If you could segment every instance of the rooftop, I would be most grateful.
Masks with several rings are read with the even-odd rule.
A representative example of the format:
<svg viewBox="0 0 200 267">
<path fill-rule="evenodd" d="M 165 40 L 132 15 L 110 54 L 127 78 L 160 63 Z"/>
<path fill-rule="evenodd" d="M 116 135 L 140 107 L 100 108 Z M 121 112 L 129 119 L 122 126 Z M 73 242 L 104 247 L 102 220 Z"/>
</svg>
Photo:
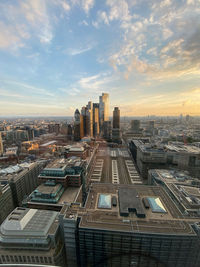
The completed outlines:
<svg viewBox="0 0 200 267">
<path fill-rule="evenodd" d="M 18 207 L 10 214 L 2 224 L 0 228 L 0 231 L 1 235 L 6 236 L 30 236 L 46 236 L 56 217 L 58 213 L 54 211 L 42 210 L 24 208 Z"/>
<path fill-rule="evenodd" d="M 102 184 L 92 184 L 86 203 L 85 207 L 80 207 L 76 204 L 72 204 L 65 213 L 65 218 L 76 218 L 76 216 L 82 217 L 79 226 L 81 228 L 91 228 L 118 231 L 126 231 L 135 233 L 142 232 L 140 233 L 146 232 L 160 234 L 158 233 L 166 234 L 189 235 L 195 235 L 195 233 L 189 224 L 190 220 L 184 218 L 184 217 L 162 187 L 154 186 L 136 185 Z M 102 195 L 110 195 L 112 205 L 111 208 L 107 207 L 103 208 L 98 206 L 99 196 Z M 112 200 L 114 196 L 117 200 L 117 205 L 113 205 Z M 144 202 L 149 201 L 149 205 L 145 205 Z"/>
</svg>

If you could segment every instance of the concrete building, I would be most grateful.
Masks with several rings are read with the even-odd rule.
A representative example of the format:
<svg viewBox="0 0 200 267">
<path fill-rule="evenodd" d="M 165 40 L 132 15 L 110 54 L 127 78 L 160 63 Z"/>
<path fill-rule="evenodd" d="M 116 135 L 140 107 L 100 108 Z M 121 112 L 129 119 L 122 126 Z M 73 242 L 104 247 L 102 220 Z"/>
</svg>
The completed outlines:
<svg viewBox="0 0 200 267">
<path fill-rule="evenodd" d="M 162 168 L 167 169 L 165 168 L 176 167 L 181 170 L 185 170 L 189 171 L 190 175 L 195 177 L 200 178 L 200 148 L 190 145 L 178 144 L 174 144 L 159 146 L 151 144 L 142 144 L 137 147 L 137 165 L 140 171 L 141 175 L 145 178 L 147 178 L 149 169 Z"/>
<path fill-rule="evenodd" d="M 11 166 L 5 169 L 0 170 L 0 181 L 5 184 L 9 184 L 11 188 L 13 199 L 14 205 L 16 206 L 20 206 L 25 196 L 28 196 L 38 185 L 38 176 L 44 166 L 44 163 L 35 162 L 33 163 L 28 163 L 19 165 Z"/>
<path fill-rule="evenodd" d="M 102 93 L 102 96 L 99 97 L 99 113 L 100 125 L 101 129 L 103 126 L 103 122 L 105 121 L 109 121 L 109 94 L 105 93 Z"/>
<path fill-rule="evenodd" d="M 43 183 L 47 181 L 53 181 L 60 184 L 65 188 L 69 187 L 67 186 L 79 187 L 83 184 L 85 183 L 85 161 L 81 160 L 80 158 L 74 157 L 73 158 L 63 159 L 65 158 L 59 159 L 57 159 L 46 166 L 39 175 L 38 178 L 40 183 Z"/>
<path fill-rule="evenodd" d="M 0 264 L 37 264 L 46 265 L 65 266 L 65 262 L 64 245 L 60 234 L 60 230 L 58 220 L 58 213 L 54 211 L 47 211 L 34 209 L 20 208 L 15 209 L 6 219 L 2 224 L 0 228 Z"/>
<path fill-rule="evenodd" d="M 9 184 L 3 185 L 5 184 L 0 184 L 0 224 L 2 223 L 14 208 L 13 200 L 12 195 L 12 193 Z"/>
<path fill-rule="evenodd" d="M 57 183 L 53 180 L 49 180 L 39 185 L 29 196 L 23 203 L 24 208 L 25 207 L 32 208 L 49 210 L 60 211 L 62 207 L 68 203 L 69 204 L 73 202 L 78 202 L 82 203 L 83 199 L 82 189 L 82 185 L 79 187 L 75 187 L 71 186 L 66 188 L 61 184 Z"/>
<path fill-rule="evenodd" d="M 199 235 L 200 227 L 196 219 L 186 217 L 182 214 L 162 187 L 154 186 L 101 184 L 96 183 L 91 186 L 86 202 L 85 207 L 81 207 L 78 203 L 73 203 L 69 206 L 64 206 L 60 214 L 59 218 L 64 237 L 67 256 L 68 261 L 66 266 L 146 266 L 191 266 L 198 267 L 200 264 Z"/>
<path fill-rule="evenodd" d="M 190 218 L 194 217 L 195 218 L 200 216 L 200 189 L 199 191 L 200 186 L 199 179 L 194 178 L 188 175 L 186 172 L 174 170 L 155 169 L 153 170 L 149 170 L 148 175 L 148 184 L 153 185 L 161 185 L 167 193 L 172 199 L 176 204 L 180 211 L 186 216 L 190 217 Z"/>
</svg>

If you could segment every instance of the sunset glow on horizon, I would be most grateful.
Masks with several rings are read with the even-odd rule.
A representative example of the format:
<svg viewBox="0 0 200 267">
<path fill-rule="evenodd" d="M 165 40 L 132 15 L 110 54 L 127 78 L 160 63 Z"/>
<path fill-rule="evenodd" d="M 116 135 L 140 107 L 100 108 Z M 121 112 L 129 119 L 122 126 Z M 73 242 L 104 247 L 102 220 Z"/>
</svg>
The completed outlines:
<svg viewBox="0 0 200 267">
<path fill-rule="evenodd" d="M 200 116 L 200 0 L 104 0 L 100 1 L 94 0 L 1 0 L 0 5 L 0 116 L 15 115 L 42 115 L 70 116 L 74 114 L 75 109 L 83 106 L 89 100 L 97 103 L 99 95 L 103 92 L 110 93 L 110 116 L 115 105 L 121 109 L 121 116 L 172 115 L 188 114 L 194 116 Z"/>
</svg>

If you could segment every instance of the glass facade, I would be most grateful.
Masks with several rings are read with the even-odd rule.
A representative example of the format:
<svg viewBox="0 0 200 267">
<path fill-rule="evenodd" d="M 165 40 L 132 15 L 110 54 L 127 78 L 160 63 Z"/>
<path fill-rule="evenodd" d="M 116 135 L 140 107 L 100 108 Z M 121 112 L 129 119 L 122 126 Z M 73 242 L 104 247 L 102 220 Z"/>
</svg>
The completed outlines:
<svg viewBox="0 0 200 267">
<path fill-rule="evenodd" d="M 79 257 L 80 266 L 99 266 L 103 267 L 118 266 L 122 267 L 126 266 L 149 267 L 175 266 L 178 267 L 187 266 L 196 267 L 200 266 L 199 247 L 197 237 L 193 237 L 176 235 L 162 235 L 147 233 L 146 234 L 140 233 L 131 233 L 90 229 L 79 229 L 79 247 L 80 253 L 79 251 L 80 259 Z"/>
</svg>

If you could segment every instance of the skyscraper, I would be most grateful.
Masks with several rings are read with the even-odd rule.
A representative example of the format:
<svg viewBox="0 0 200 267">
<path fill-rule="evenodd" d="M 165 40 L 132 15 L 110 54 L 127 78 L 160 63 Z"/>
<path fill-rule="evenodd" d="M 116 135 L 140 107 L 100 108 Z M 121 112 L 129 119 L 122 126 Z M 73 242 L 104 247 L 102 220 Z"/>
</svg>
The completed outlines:
<svg viewBox="0 0 200 267">
<path fill-rule="evenodd" d="M 115 107 L 113 111 L 113 122 L 112 137 L 112 141 L 115 142 L 120 143 L 121 141 L 120 125 L 120 111 L 118 107 Z"/>
<path fill-rule="evenodd" d="M 93 132 L 94 136 L 100 135 L 99 134 L 99 105 L 98 103 L 94 103 L 93 106 Z"/>
<path fill-rule="evenodd" d="M 3 145 L 1 133 L 0 134 L 0 157 L 3 153 Z"/>
<path fill-rule="evenodd" d="M 113 128 L 118 128 L 119 130 L 120 126 L 120 111 L 118 107 L 115 107 L 113 113 Z"/>
<path fill-rule="evenodd" d="M 86 122 L 87 126 L 87 131 L 89 136 L 92 137 L 93 135 L 93 106 L 91 101 L 89 101 L 87 107 L 86 105 L 87 110 L 86 112 L 87 120 L 86 118 L 87 124 Z"/>
<path fill-rule="evenodd" d="M 79 141 L 81 139 L 80 132 L 80 113 L 78 109 L 76 109 L 74 116 L 75 119 L 74 124 L 74 139 L 75 141 Z"/>
<path fill-rule="evenodd" d="M 87 132 L 86 121 L 86 110 L 87 110 L 85 106 L 83 106 L 81 110 L 81 114 L 83 119 L 83 126 L 84 132 L 84 136 L 87 136 Z"/>
<path fill-rule="evenodd" d="M 107 93 L 102 93 L 102 96 L 99 97 L 99 111 L 100 127 L 104 126 L 103 125 L 104 120 L 105 121 L 109 121 L 109 94 Z"/>
</svg>

